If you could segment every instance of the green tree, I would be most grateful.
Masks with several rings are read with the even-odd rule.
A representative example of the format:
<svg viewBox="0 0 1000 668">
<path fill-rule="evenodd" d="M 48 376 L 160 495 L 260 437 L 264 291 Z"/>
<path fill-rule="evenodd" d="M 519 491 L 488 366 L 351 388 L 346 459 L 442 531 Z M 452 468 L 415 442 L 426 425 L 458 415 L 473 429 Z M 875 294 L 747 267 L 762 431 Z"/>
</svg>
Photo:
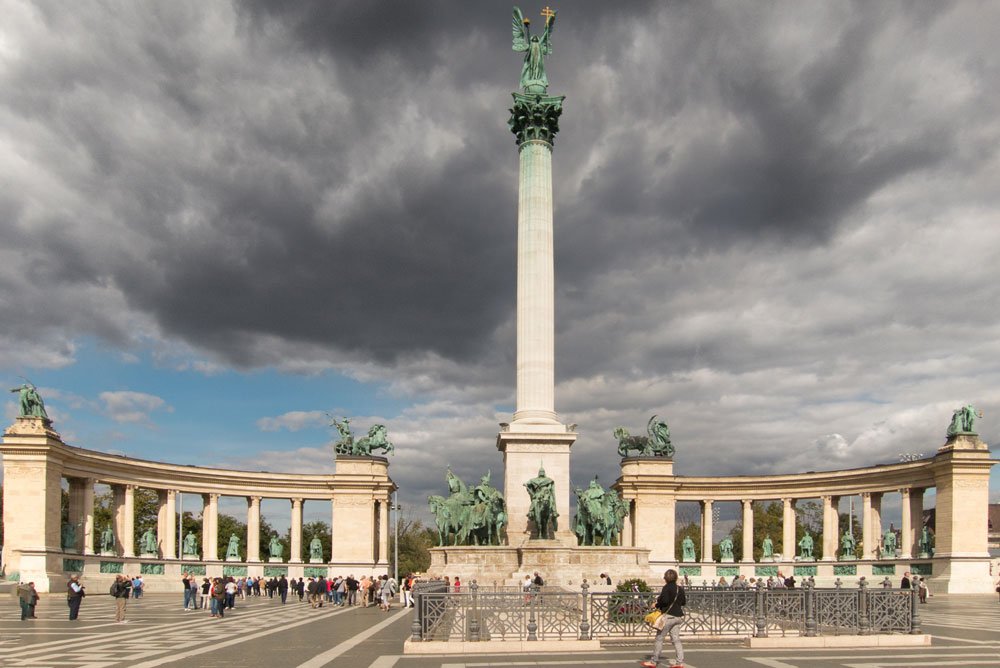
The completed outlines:
<svg viewBox="0 0 1000 668">
<path fill-rule="evenodd" d="M 398 571 L 401 577 L 411 573 L 423 573 L 429 568 L 431 559 L 429 549 L 436 544 L 437 535 L 436 530 L 424 526 L 419 520 L 411 521 L 402 517 L 399 524 L 399 566 Z M 389 569 L 390 573 L 394 572 L 395 544 L 395 535 L 391 533 L 389 541 Z"/>
<path fill-rule="evenodd" d="M 700 546 L 701 530 L 699 525 L 694 522 L 690 522 L 683 526 L 676 531 L 675 540 L 675 557 L 679 562 L 682 558 L 682 544 L 685 537 L 690 537 L 695 545 L 695 552 L 696 558 L 700 556 Z"/>
<path fill-rule="evenodd" d="M 260 521 L 259 544 L 259 554 L 262 560 L 266 561 L 270 555 L 270 543 L 272 537 L 280 537 L 278 531 L 273 528 L 267 520 L 261 517 Z M 287 559 L 290 549 L 290 541 L 282 541 L 283 546 L 282 557 Z"/>
<path fill-rule="evenodd" d="M 149 488 L 136 488 L 134 492 L 134 532 L 133 536 L 135 553 L 139 554 L 139 542 L 142 535 L 150 528 L 156 535 L 159 510 L 159 499 L 157 491 Z"/>
</svg>

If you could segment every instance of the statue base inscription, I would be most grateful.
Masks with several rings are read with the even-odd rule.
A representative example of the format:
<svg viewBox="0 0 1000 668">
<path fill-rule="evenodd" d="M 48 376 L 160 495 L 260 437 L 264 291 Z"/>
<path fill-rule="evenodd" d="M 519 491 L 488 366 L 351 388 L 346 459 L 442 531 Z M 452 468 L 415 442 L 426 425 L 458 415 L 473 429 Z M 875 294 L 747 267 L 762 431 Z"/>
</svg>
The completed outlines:
<svg viewBox="0 0 1000 668">
<path fill-rule="evenodd" d="M 117 557 L 118 555 L 114 552 L 109 550 L 105 550 L 100 552 L 100 556 Z"/>
<path fill-rule="evenodd" d="M 284 559 L 280 557 L 269 557 L 268 562 L 271 563 L 284 563 Z"/>
<path fill-rule="evenodd" d="M 200 560 L 200 556 L 197 554 L 183 554 L 182 556 L 182 560 L 186 560 L 195 561 Z"/>
<path fill-rule="evenodd" d="M 730 557 L 725 557 L 720 559 L 720 563 L 734 563 L 734 558 Z"/>
<path fill-rule="evenodd" d="M 325 563 L 322 559 L 312 558 L 310 558 L 309 563 L 314 564 L 321 564 Z"/>
<path fill-rule="evenodd" d="M 242 560 L 238 557 L 233 557 L 227 556 L 225 560 L 227 562 L 241 562 Z"/>
<path fill-rule="evenodd" d="M 143 552 L 141 553 L 140 554 L 140 558 L 149 559 L 154 559 L 158 558 L 158 555 L 154 553 L 147 552 Z"/>
<path fill-rule="evenodd" d="M 795 558 L 795 562 L 814 562 L 816 561 L 815 557 L 804 557 L 798 556 L 796 557 Z"/>
<path fill-rule="evenodd" d="M 693 558 L 683 558 L 681 563 L 697 563 L 697 559 Z"/>
</svg>

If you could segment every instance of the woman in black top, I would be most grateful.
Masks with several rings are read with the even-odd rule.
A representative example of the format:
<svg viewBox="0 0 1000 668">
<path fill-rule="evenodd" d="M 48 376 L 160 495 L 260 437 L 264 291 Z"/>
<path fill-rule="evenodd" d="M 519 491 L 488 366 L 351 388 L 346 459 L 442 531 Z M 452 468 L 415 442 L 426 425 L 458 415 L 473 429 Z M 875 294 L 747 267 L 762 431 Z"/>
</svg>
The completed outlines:
<svg viewBox="0 0 1000 668">
<path fill-rule="evenodd" d="M 678 659 L 671 664 L 671 668 L 681 668 L 683 664 L 683 649 L 680 639 L 680 628 L 683 623 L 683 612 L 682 608 L 686 603 L 685 590 L 677 584 L 678 576 L 676 570 L 670 569 L 664 573 L 665 583 L 655 603 L 655 607 L 666 616 L 666 622 L 656 635 L 653 653 L 650 659 L 640 664 L 646 668 L 656 668 L 661 654 L 665 636 L 669 633 Z"/>
</svg>

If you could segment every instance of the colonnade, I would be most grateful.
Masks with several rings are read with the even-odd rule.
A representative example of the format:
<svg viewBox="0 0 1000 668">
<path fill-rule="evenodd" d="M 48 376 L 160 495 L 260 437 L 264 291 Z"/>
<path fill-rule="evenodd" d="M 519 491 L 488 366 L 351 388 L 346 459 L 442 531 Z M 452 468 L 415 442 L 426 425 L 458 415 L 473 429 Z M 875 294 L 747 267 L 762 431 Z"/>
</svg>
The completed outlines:
<svg viewBox="0 0 1000 668">
<path fill-rule="evenodd" d="M 917 461 L 847 470 L 763 476 L 703 477 L 674 476 L 670 459 L 633 457 L 622 459 L 621 475 L 615 484 L 629 508 L 622 537 L 622 546 L 650 548 L 650 570 L 662 572 L 664 567 L 686 567 L 677 556 L 675 516 L 678 502 L 700 503 L 701 535 L 699 560 L 689 568 L 710 576 L 720 572 L 759 575 L 772 569 L 754 562 L 754 549 L 764 537 L 754 535 L 754 502 L 781 501 L 782 509 L 781 563 L 789 573 L 793 570 L 832 576 L 845 567 L 839 557 L 839 504 L 842 497 L 861 496 L 862 552 L 851 560 L 851 571 L 858 574 L 886 572 L 879 562 L 900 562 L 900 571 L 917 570 L 933 576 L 949 593 L 992 591 L 987 544 L 987 516 L 990 470 L 993 465 L 988 448 L 975 434 L 960 434 L 950 437 L 934 456 Z M 716 566 L 713 557 L 713 508 L 722 501 L 742 504 L 742 562 L 750 567 Z M 813 568 L 797 557 L 795 503 L 807 499 L 821 500 L 822 535 L 814 538 L 821 555 Z M 901 494 L 901 523 L 897 554 L 881 553 L 883 498 L 892 492 Z M 922 529 L 925 492 L 935 490 L 934 552 L 929 558 L 918 550 Z"/>
<path fill-rule="evenodd" d="M 389 500 L 396 486 L 389 477 L 386 458 L 338 456 L 335 473 L 314 475 L 239 471 L 158 463 L 66 446 L 47 420 L 20 416 L 5 432 L 0 447 L 4 470 L 4 523 L 3 570 L 9 578 L 13 574 L 33 580 L 42 591 L 69 572 L 93 568 L 96 573 L 108 573 L 105 568 L 125 568 L 125 561 L 138 571 L 154 562 L 159 565 L 148 572 L 168 575 L 195 562 L 222 571 L 224 559 L 218 559 L 220 498 L 237 496 L 246 500 L 246 565 L 263 565 L 271 560 L 260 553 L 261 504 L 264 499 L 286 499 L 290 507 L 289 565 L 310 563 L 302 560 L 303 506 L 308 501 L 331 502 L 331 530 L 336 539 L 328 565 L 348 572 L 385 573 L 388 567 Z M 199 555 L 183 555 L 177 527 L 180 494 L 200 494 L 203 504 Z M 136 491 L 141 488 L 157 491 L 156 554 L 136 550 Z M 100 548 L 101 527 L 95 526 L 95 488 L 100 483 L 111 488 L 114 549 L 102 554 Z M 69 511 L 68 524 L 76 530 L 70 545 L 63 549 L 61 501 L 63 479 L 68 482 Z"/>
</svg>

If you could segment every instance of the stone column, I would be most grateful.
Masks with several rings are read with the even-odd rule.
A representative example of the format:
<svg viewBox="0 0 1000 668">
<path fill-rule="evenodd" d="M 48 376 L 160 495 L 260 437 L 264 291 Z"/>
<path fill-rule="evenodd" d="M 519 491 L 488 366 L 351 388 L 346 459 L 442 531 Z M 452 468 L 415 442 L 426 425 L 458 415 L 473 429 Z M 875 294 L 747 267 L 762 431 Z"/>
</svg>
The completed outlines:
<svg viewBox="0 0 1000 668">
<path fill-rule="evenodd" d="M 746 563 L 750 563 L 754 562 L 754 515 L 753 511 L 752 500 L 742 500 L 743 520 L 743 542 L 742 540 L 743 557 L 742 562 Z"/>
<path fill-rule="evenodd" d="M 260 510 L 261 496 L 249 496 L 247 499 L 248 506 L 247 517 L 247 548 L 246 553 L 248 562 L 253 562 L 260 561 L 260 526 L 261 512 Z"/>
<path fill-rule="evenodd" d="M 83 553 L 89 555 L 95 554 L 95 535 L 96 531 L 94 507 L 95 502 L 94 489 L 95 480 L 92 478 L 87 478 L 83 487 L 82 495 L 83 507 L 82 513 L 83 525 Z"/>
<path fill-rule="evenodd" d="M 822 513 L 823 519 L 823 535 L 822 539 L 823 553 L 822 561 L 836 561 L 839 544 L 839 507 L 840 497 L 828 495 L 822 497 L 823 509 Z"/>
<path fill-rule="evenodd" d="M 177 537 L 176 498 L 177 492 L 173 490 L 158 490 L 159 509 L 157 527 L 157 540 L 163 558 L 175 558 L 177 551 L 176 541 Z"/>
<path fill-rule="evenodd" d="M 215 493 L 202 494 L 204 504 L 203 513 L 203 538 L 202 542 L 204 554 L 203 558 L 207 560 L 216 560 L 219 558 L 218 551 L 218 503 L 220 495 Z"/>
<path fill-rule="evenodd" d="M 909 502 L 910 522 L 909 526 L 911 535 L 910 547 L 913 557 L 919 554 L 918 542 L 921 536 L 923 525 L 923 501 L 925 489 L 921 488 L 911 488 Z"/>
<path fill-rule="evenodd" d="M 862 540 L 863 544 L 862 559 L 874 559 L 874 548 L 876 539 L 873 532 L 874 520 L 873 516 L 872 497 L 871 492 L 862 492 L 862 500 L 863 508 L 862 515 L 863 519 Z"/>
<path fill-rule="evenodd" d="M 882 520 L 882 506 L 883 492 L 871 492 L 871 509 L 873 546 L 872 545 L 873 556 L 876 552 L 876 546 L 880 547 L 877 554 L 881 554 L 883 529 Z"/>
<path fill-rule="evenodd" d="M 114 493 L 116 504 L 116 532 L 121 554 L 125 557 L 135 557 L 135 541 L 134 530 L 135 524 L 134 485 L 120 485 L 114 487 Z"/>
<path fill-rule="evenodd" d="M 290 562 L 302 562 L 302 527 L 303 505 L 303 499 L 294 497 L 291 501 L 290 540 Z"/>
<path fill-rule="evenodd" d="M 633 523 L 634 507 L 634 500 L 628 499 L 624 499 L 628 511 L 623 519 L 623 529 L 620 544 L 624 547 L 634 547 Z"/>
<path fill-rule="evenodd" d="M 911 516 L 911 490 L 907 488 L 899 490 L 901 497 L 901 524 L 900 541 L 901 559 L 912 559 L 914 539 Z"/>
<path fill-rule="evenodd" d="M 93 494 L 92 479 L 86 478 L 68 478 L 69 487 L 68 494 L 68 522 L 75 530 L 75 544 L 68 549 L 84 553 L 87 540 L 86 533 L 89 519 L 90 534 L 90 550 L 89 554 L 93 554 Z M 87 501 L 88 491 L 89 489 L 89 517 L 88 516 Z"/>
<path fill-rule="evenodd" d="M 388 557 L 389 515 L 388 511 L 389 507 L 389 498 L 381 500 L 379 507 L 379 511 L 380 515 L 379 520 L 379 547 L 379 556 L 378 563 L 383 564 L 388 563 Z"/>
<path fill-rule="evenodd" d="M 712 512 L 713 500 L 706 500 L 702 502 L 702 543 L 701 562 L 713 562 L 713 516 Z"/>
<path fill-rule="evenodd" d="M 795 518 L 794 499 L 790 498 L 782 498 L 783 509 L 782 542 L 782 559 L 788 561 L 794 560 L 796 549 L 796 534 L 795 529 L 796 525 Z"/>
</svg>

